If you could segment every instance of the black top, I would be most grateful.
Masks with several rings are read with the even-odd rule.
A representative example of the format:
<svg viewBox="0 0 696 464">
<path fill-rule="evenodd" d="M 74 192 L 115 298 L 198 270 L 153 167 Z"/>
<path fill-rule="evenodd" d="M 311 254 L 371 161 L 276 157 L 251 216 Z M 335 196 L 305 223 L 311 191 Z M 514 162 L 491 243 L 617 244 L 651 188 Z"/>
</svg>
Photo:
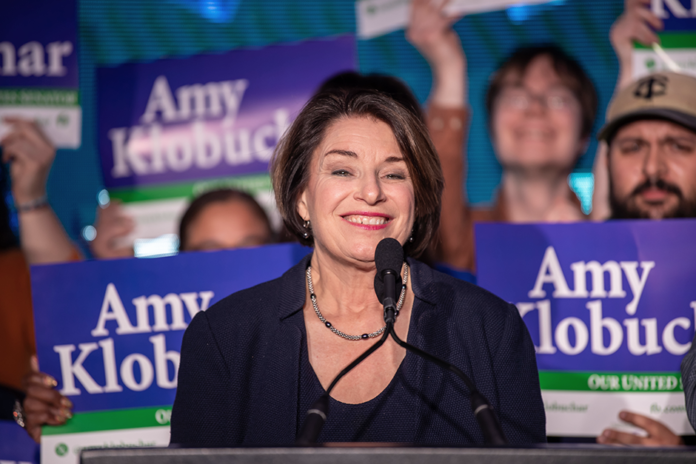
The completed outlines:
<svg viewBox="0 0 696 464">
<path fill-rule="evenodd" d="M 408 353 L 390 383 L 377 397 L 362 404 L 346 404 L 331 398 L 328 417 L 317 442 L 387 442 L 394 441 L 394 437 L 416 437 L 409 442 L 425 442 L 416 436 L 417 416 L 411 408 L 420 401 L 417 390 L 408 386 L 418 382 L 416 366 L 420 359 L 416 356 Z M 301 365 L 299 373 L 299 394 L 298 423 L 302 424 L 307 411 L 325 391 L 309 361 L 307 343 L 302 343 L 301 348 Z M 303 340 L 307 340 L 302 311 L 289 318 L 302 331 Z M 411 325 L 409 332 L 414 330 Z M 370 345 L 366 343 L 365 350 Z"/>
<path fill-rule="evenodd" d="M 195 316 L 183 338 L 177 393 L 171 421 L 171 443 L 195 446 L 288 445 L 293 443 L 308 407 L 324 392 L 309 362 L 302 308 L 305 301 L 305 272 L 310 255 L 278 279 L 235 293 Z M 483 289 L 440 273 L 417 261 L 409 259 L 414 300 L 408 337 L 410 343 L 456 365 L 470 377 L 498 414 L 505 434 L 512 444 L 545 442 L 545 418 L 533 345 L 527 330 L 516 309 Z M 408 353 L 388 387 L 374 399 L 360 405 L 346 405 L 332 399 L 330 414 L 319 441 L 359 441 L 402 442 L 444 445 L 483 444 L 483 438 L 470 408 L 468 391 L 459 378 Z"/>
</svg>

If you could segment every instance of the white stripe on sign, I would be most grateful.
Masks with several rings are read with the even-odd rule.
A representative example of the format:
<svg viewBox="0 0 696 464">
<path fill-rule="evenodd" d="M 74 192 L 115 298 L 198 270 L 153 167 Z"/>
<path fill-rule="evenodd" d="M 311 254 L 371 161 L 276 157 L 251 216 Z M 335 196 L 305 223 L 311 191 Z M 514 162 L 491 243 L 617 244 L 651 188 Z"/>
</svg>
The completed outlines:
<svg viewBox="0 0 696 464">
<path fill-rule="evenodd" d="M 645 434 L 642 430 L 619 421 L 618 415 L 620 411 L 625 410 L 641 414 L 662 422 L 678 435 L 693 435 L 694 431 L 690 425 L 686 413 L 684 392 L 664 393 L 634 393 L 563 391 L 543 390 L 542 397 L 545 405 L 547 436 L 598 436 L 606 428 L 612 428 L 632 433 Z"/>
<path fill-rule="evenodd" d="M 170 440 L 170 427 L 151 427 L 121 430 L 114 430 L 106 431 L 43 436 L 41 440 L 41 464 L 78 464 L 80 452 L 85 448 L 93 449 L 100 448 L 162 447 L 167 447 Z"/>
</svg>

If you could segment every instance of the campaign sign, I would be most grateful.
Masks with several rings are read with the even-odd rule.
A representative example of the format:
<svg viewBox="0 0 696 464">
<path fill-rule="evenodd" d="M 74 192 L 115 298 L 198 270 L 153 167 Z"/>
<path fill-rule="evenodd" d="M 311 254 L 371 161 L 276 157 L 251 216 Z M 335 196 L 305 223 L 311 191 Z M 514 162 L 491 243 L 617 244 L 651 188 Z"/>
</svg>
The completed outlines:
<svg viewBox="0 0 696 464">
<path fill-rule="evenodd" d="M 131 243 L 138 238 L 154 238 L 177 233 L 177 224 L 191 198 L 209 190 L 223 187 L 240 189 L 252 194 L 266 210 L 274 226 L 280 226 L 268 174 L 268 164 L 278 140 L 323 81 L 332 75 L 356 68 L 355 39 L 349 36 L 334 38 L 178 58 L 164 59 L 146 63 L 131 63 L 97 70 L 99 147 L 104 180 L 111 196 L 122 201 L 126 211 L 135 221 L 135 229 L 125 242 Z"/>
<path fill-rule="evenodd" d="M 32 285 L 38 358 L 42 370 L 58 380 L 57 389 L 72 401 L 74 416 L 64 426 L 44 426 L 41 444 L 42 463 L 77 463 L 81 449 L 94 448 L 167 446 L 169 442 L 169 422 L 176 389 L 180 347 L 184 331 L 193 316 L 229 294 L 278 277 L 311 250 L 295 243 L 250 249 L 182 254 L 168 258 L 105 260 L 32 267 Z"/>
<path fill-rule="evenodd" d="M 658 33 L 662 50 L 655 50 L 651 47 L 646 47 L 640 44 L 635 44 L 633 55 L 633 75 L 636 79 L 653 72 L 660 71 L 679 71 L 696 76 L 696 0 L 653 0 L 650 5 L 651 11 L 663 21 L 664 29 Z"/>
<path fill-rule="evenodd" d="M 77 13 L 75 0 L 23 0 L 12 2 L 3 2 L 0 18 L 0 119 L 7 116 L 20 117 L 36 120 L 42 127 L 46 134 L 58 148 L 79 148 L 81 138 L 81 109 L 79 105 L 77 42 Z M 0 138 L 8 131 L 8 126 L 0 121 Z"/>
<path fill-rule="evenodd" d="M 597 436 L 607 427 L 630 428 L 618 420 L 619 411 L 625 409 L 649 416 L 666 424 L 677 434 L 694 434 L 687 419 L 680 370 L 681 359 L 689 349 L 694 335 L 694 315 L 696 311 L 696 220 L 667 220 L 663 221 L 622 221 L 599 223 L 513 225 L 509 224 L 476 224 L 478 285 L 517 305 L 535 344 L 543 399 L 545 404 L 548 436 Z"/>
<path fill-rule="evenodd" d="M 39 464 L 39 445 L 35 443 L 28 433 L 13 420 L 4 420 L 0 419 L 0 464 Z"/>
<path fill-rule="evenodd" d="M 355 69 L 355 45 L 353 37 L 345 36 L 339 38 L 232 51 L 219 54 L 196 55 L 186 58 L 165 59 L 147 63 L 131 63 L 112 68 L 101 68 L 97 70 L 99 114 L 99 142 L 104 180 L 108 188 L 157 184 L 265 172 L 277 141 L 307 101 L 326 78 L 339 72 Z"/>
</svg>

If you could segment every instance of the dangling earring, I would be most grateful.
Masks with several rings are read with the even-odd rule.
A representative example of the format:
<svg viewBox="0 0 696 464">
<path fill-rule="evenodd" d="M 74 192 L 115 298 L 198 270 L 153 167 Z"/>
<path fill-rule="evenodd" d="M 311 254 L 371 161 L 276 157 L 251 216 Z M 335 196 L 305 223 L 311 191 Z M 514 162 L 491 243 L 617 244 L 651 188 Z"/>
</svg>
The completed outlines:
<svg viewBox="0 0 696 464">
<path fill-rule="evenodd" d="M 303 237 L 304 239 L 308 239 L 310 235 L 309 231 L 311 227 L 311 224 L 309 220 L 306 220 L 303 225 L 304 228 L 306 229 L 304 233 L 303 232 Z"/>
<path fill-rule="evenodd" d="M 413 242 L 414 238 L 413 240 L 413 232 L 414 234 L 413 228 L 410 236 L 408 240 L 409 242 Z"/>
</svg>

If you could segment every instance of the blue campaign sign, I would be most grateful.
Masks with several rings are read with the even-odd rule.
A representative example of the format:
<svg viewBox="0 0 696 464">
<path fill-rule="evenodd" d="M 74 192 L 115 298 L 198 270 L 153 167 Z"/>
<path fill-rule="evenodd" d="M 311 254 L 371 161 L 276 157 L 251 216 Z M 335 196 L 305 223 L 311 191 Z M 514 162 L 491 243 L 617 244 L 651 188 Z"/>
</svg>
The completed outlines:
<svg viewBox="0 0 696 464">
<path fill-rule="evenodd" d="M 654 372 L 678 372 L 681 359 L 689 349 L 694 332 L 694 316 L 696 309 L 696 220 L 665 220 L 661 221 L 617 221 L 598 223 L 512 225 L 508 224 L 480 224 L 476 225 L 478 284 L 517 306 L 535 343 L 539 370 L 555 371 Z"/>
<path fill-rule="evenodd" d="M 32 285 L 38 357 L 41 370 L 57 378 L 59 391 L 71 399 L 76 413 L 117 409 L 150 407 L 173 404 L 180 347 L 184 331 L 193 316 L 231 293 L 278 277 L 312 250 L 296 244 L 287 244 L 250 249 L 182 254 L 168 258 L 107 260 L 32 267 Z"/>
<path fill-rule="evenodd" d="M 254 173 L 266 173 L 276 143 L 307 101 L 326 78 L 340 72 L 355 69 L 356 63 L 354 38 L 349 36 L 278 45 L 255 49 L 235 50 L 220 54 L 197 55 L 186 58 L 165 59 L 147 63 L 131 63 L 112 68 L 99 68 L 97 74 L 99 113 L 99 147 L 105 184 L 109 188 L 189 181 Z"/>
<path fill-rule="evenodd" d="M 39 445 L 35 443 L 26 431 L 13 421 L 0 420 L 0 463 L 5 464 L 16 464 L 34 463 L 39 464 Z"/>
<path fill-rule="evenodd" d="M 24 0 L 3 2 L 0 17 L 0 87 L 27 88 L 33 87 L 46 88 L 69 88 L 76 89 L 78 84 L 77 35 L 77 13 L 75 0 Z"/>
<path fill-rule="evenodd" d="M 651 4 L 651 9 L 657 16 L 663 20 L 665 32 L 680 31 L 696 31 L 696 0 L 653 0 Z"/>
</svg>

